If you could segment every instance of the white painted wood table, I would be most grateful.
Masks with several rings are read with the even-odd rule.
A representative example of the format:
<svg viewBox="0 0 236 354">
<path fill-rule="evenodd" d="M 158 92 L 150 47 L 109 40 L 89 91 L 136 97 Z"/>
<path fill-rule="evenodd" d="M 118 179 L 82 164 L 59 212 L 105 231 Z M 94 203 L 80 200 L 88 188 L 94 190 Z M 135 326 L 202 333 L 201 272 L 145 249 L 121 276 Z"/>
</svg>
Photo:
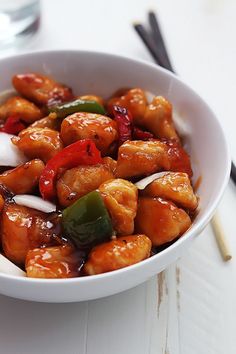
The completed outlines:
<svg viewBox="0 0 236 354">
<path fill-rule="evenodd" d="M 222 223 L 228 237 L 233 256 L 232 262 L 223 263 L 219 255 L 210 226 L 200 235 L 182 259 L 157 276 L 142 285 L 121 294 L 95 301 L 70 304 L 45 304 L 26 302 L 0 296 L 0 354 L 162 354 L 236 354 L 236 234 L 234 224 L 236 205 L 236 190 L 231 181 L 219 208 Z M 231 149 L 232 156 L 236 160 L 236 115 L 235 111 L 236 83 L 236 4 L 235 0 L 152 0 L 121 0 L 114 2 L 108 0 L 92 1 L 53 0 L 49 1 L 43 0 L 42 5 L 42 27 L 36 39 L 18 51 L 67 48 L 100 50 L 148 60 L 152 60 L 130 25 L 135 20 L 145 21 L 145 13 L 151 8 L 158 11 L 161 22 L 173 63 L 184 80 L 188 83 L 206 99 L 218 115 L 225 130 Z"/>
</svg>

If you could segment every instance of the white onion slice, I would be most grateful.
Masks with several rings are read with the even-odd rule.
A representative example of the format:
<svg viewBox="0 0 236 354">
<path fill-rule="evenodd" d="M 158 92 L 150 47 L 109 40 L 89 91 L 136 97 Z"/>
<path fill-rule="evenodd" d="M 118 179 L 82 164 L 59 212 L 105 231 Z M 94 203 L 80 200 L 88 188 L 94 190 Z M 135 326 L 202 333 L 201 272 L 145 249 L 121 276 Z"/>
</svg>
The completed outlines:
<svg viewBox="0 0 236 354">
<path fill-rule="evenodd" d="M 0 166 L 8 166 L 15 167 L 19 165 L 20 164 L 27 162 L 28 160 L 22 152 L 12 143 L 11 138 L 15 136 L 10 134 L 0 132 Z"/>
<path fill-rule="evenodd" d="M 7 274 L 24 277 L 26 276 L 26 273 L 23 271 L 13 263 L 1 254 L 0 255 L 0 272 L 6 274 Z"/>
<path fill-rule="evenodd" d="M 171 172 L 172 171 L 163 171 L 165 172 L 161 172 L 155 173 L 135 183 L 135 186 L 140 190 L 142 190 L 146 188 L 146 186 L 153 182 L 155 180 Z"/>
<path fill-rule="evenodd" d="M 151 102 L 155 96 L 154 94 L 149 91 L 145 91 L 145 92 L 147 99 L 148 102 Z"/>
<path fill-rule="evenodd" d="M 7 101 L 10 98 L 17 95 L 17 92 L 16 91 L 12 89 L 7 89 L 9 90 L 2 91 L 0 94 L 0 105 L 4 104 L 6 100 Z"/>
<path fill-rule="evenodd" d="M 41 198 L 37 196 L 32 195 L 22 194 L 23 195 L 18 195 L 14 196 L 13 200 L 14 200 L 16 204 L 24 206 L 38 210 L 46 213 L 50 213 L 56 211 L 56 205 L 48 201 L 46 201 Z"/>
<path fill-rule="evenodd" d="M 175 111 L 173 113 L 173 119 L 175 127 L 180 136 L 183 137 L 191 135 L 192 131 L 190 124 L 186 121 L 184 119 L 180 114 Z"/>
</svg>

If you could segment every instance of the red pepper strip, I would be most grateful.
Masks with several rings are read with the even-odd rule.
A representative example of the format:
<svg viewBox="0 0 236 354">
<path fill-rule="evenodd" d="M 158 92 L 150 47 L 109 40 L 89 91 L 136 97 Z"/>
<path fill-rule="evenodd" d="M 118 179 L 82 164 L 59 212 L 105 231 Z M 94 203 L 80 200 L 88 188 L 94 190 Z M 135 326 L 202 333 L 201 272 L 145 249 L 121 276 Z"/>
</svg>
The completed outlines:
<svg viewBox="0 0 236 354">
<path fill-rule="evenodd" d="M 127 109 L 120 106 L 114 105 L 112 111 L 113 111 L 114 119 L 117 123 L 118 128 L 119 140 L 119 146 L 123 144 L 124 142 L 128 140 L 132 140 L 133 119 L 130 113 Z"/>
<path fill-rule="evenodd" d="M 102 161 L 101 155 L 94 142 L 90 139 L 83 139 L 85 140 L 80 140 L 66 147 L 55 155 L 55 156 L 48 161 L 40 177 L 39 184 L 39 188 L 43 199 L 52 200 L 55 196 L 55 183 L 57 175 L 58 175 L 59 169 L 64 168 L 70 169 L 79 165 L 92 165 L 103 162 Z"/>
<path fill-rule="evenodd" d="M 134 127 L 133 132 L 133 138 L 136 140 L 145 140 L 143 141 L 147 140 L 155 138 L 153 137 L 155 136 L 151 133 L 147 131 L 144 131 L 137 127 Z"/>
<path fill-rule="evenodd" d="M 9 133 L 7 134 L 12 134 L 16 135 L 17 134 L 22 130 L 26 128 L 26 125 L 23 123 L 18 115 L 12 115 L 8 117 L 3 126 L 0 130 L 2 132 Z"/>
</svg>

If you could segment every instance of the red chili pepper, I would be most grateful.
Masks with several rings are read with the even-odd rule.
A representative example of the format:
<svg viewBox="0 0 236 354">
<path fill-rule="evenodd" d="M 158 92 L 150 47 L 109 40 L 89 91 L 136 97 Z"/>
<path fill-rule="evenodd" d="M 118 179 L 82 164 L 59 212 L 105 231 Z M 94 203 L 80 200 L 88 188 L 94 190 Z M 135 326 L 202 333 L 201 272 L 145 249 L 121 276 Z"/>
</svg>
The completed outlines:
<svg viewBox="0 0 236 354">
<path fill-rule="evenodd" d="M 123 144 L 124 142 L 128 140 L 132 140 L 132 139 L 133 119 L 131 114 L 130 113 L 127 109 L 120 106 L 114 105 L 113 107 L 113 111 L 114 119 L 117 123 L 118 128 L 119 140 L 119 146 Z"/>
<path fill-rule="evenodd" d="M 101 155 L 94 142 L 90 139 L 83 139 L 85 140 L 80 140 L 66 147 L 52 158 L 48 161 L 40 177 L 39 184 L 40 193 L 44 199 L 51 200 L 55 197 L 55 181 L 59 171 L 59 169 L 64 168 L 70 169 L 79 165 L 92 165 L 103 162 L 102 161 Z"/>
<path fill-rule="evenodd" d="M 165 143 L 168 149 L 168 157 L 170 164 L 170 170 L 173 171 L 179 172 L 183 172 L 187 173 L 191 178 L 193 174 L 192 170 L 190 158 L 186 151 L 184 149 L 179 142 L 174 139 L 161 139 L 162 142 Z"/>
<path fill-rule="evenodd" d="M 3 126 L 0 130 L 2 132 L 9 133 L 7 134 L 12 134 L 16 135 L 17 134 L 22 130 L 26 128 L 26 125 L 23 123 L 18 115 L 10 115 L 6 120 Z"/>
<path fill-rule="evenodd" d="M 147 140 L 155 138 L 153 137 L 155 136 L 151 133 L 147 131 L 144 131 L 137 127 L 134 127 L 133 132 L 133 138 L 136 140 L 145 140 L 143 141 Z"/>
</svg>

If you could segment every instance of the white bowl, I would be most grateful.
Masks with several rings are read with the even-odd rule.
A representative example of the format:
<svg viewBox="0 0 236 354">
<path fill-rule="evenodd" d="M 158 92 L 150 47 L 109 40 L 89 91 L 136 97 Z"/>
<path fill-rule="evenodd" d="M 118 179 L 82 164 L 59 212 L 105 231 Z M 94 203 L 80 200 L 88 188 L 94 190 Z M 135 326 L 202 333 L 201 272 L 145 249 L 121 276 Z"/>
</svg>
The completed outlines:
<svg viewBox="0 0 236 354">
<path fill-rule="evenodd" d="M 190 88 L 174 75 L 159 67 L 148 63 L 108 54 L 80 51 L 50 51 L 23 55 L 2 59 L 0 63 L 0 92 L 11 87 L 11 78 L 14 74 L 33 71 L 50 75 L 59 81 L 71 86 L 76 94 L 96 93 L 106 98 L 120 87 L 140 87 L 155 94 L 163 95 L 171 102 L 187 128 L 185 134 L 185 142 L 189 151 L 194 169 L 195 177 L 203 176 L 198 192 L 200 199 L 200 210 L 191 227 L 180 239 L 160 253 L 138 264 L 119 270 L 99 275 L 80 278 L 51 280 L 24 278 L 0 273 L 0 293 L 21 299 L 46 302 L 73 302 L 94 299 L 114 294 L 138 285 L 164 269 L 187 251 L 189 244 L 204 228 L 210 220 L 217 206 L 228 181 L 230 168 L 230 160 L 227 146 L 223 132 L 217 119 L 206 103 Z"/>
</svg>

